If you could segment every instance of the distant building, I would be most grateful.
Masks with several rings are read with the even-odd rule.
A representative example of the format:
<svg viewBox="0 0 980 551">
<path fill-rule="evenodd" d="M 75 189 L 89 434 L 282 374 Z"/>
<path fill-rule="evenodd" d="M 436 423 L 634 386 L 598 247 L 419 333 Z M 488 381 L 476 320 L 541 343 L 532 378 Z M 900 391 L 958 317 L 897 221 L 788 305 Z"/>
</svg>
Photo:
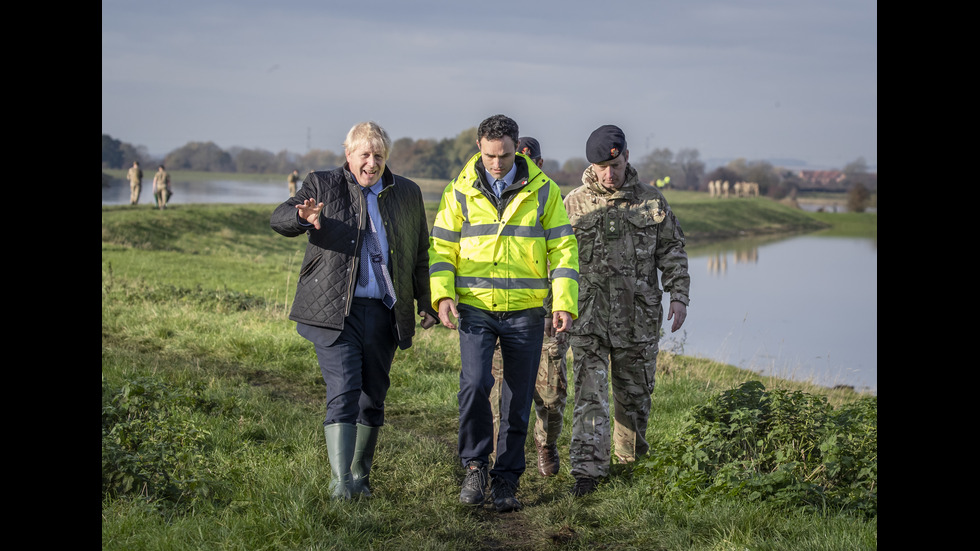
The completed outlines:
<svg viewBox="0 0 980 551">
<path fill-rule="evenodd" d="M 795 173 L 800 181 L 800 191 L 846 191 L 847 174 L 840 170 L 800 170 Z M 877 174 L 872 172 L 856 175 L 851 181 L 858 180 L 871 190 L 876 189 L 877 179 Z"/>
<path fill-rule="evenodd" d="M 801 181 L 801 187 L 805 189 L 832 190 L 843 189 L 843 183 L 846 177 L 843 171 L 837 170 L 800 170 L 797 174 Z"/>
</svg>

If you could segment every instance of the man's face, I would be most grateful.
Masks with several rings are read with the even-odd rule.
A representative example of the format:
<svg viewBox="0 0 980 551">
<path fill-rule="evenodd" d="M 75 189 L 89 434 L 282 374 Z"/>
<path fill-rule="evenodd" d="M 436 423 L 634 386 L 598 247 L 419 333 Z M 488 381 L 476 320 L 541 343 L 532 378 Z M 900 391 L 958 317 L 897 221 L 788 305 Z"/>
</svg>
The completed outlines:
<svg viewBox="0 0 980 551">
<path fill-rule="evenodd" d="M 506 136 L 501 139 L 489 140 L 486 138 L 481 138 L 478 144 L 484 166 L 491 175 L 496 179 L 501 179 L 510 171 L 514 164 L 516 157 L 516 145 L 511 137 Z"/>
<path fill-rule="evenodd" d="M 356 146 L 354 150 L 345 152 L 348 165 L 351 172 L 362 187 L 370 187 L 379 181 L 383 173 L 385 165 L 385 159 L 383 151 L 377 150 L 369 143 L 363 143 Z"/>
<path fill-rule="evenodd" d="M 617 190 L 625 183 L 626 169 L 628 162 L 629 151 L 627 149 L 623 154 L 614 159 L 600 163 L 594 163 L 591 165 L 601 185 L 608 190 Z"/>
</svg>

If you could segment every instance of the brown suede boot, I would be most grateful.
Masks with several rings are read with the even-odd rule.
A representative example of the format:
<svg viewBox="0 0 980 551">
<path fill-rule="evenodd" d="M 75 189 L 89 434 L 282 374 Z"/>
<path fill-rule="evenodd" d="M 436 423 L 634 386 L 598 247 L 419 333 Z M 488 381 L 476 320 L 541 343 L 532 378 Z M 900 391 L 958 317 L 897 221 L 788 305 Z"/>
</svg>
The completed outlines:
<svg viewBox="0 0 980 551">
<path fill-rule="evenodd" d="M 553 476 L 559 472 L 560 465 L 558 451 L 556 445 L 542 445 L 536 442 L 538 457 L 538 470 L 541 476 L 546 477 Z"/>
</svg>

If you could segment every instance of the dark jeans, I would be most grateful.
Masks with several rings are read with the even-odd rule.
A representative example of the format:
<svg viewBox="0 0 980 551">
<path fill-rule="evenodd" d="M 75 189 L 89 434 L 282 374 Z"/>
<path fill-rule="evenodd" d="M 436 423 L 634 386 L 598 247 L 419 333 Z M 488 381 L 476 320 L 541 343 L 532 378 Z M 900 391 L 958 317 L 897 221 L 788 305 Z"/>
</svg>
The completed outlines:
<svg viewBox="0 0 980 551">
<path fill-rule="evenodd" d="M 339 423 L 352 424 L 357 423 L 379 428 L 384 422 L 384 401 L 390 385 L 389 374 L 396 347 L 393 313 L 379 300 L 355 298 L 351 306 L 351 311 L 345 320 L 344 329 L 339 332 L 304 325 L 298 328 L 299 333 L 314 343 L 318 361 L 326 387 L 326 414 L 324 425 Z"/>
<path fill-rule="evenodd" d="M 460 315 L 459 334 L 462 367 L 460 375 L 459 406 L 459 455 L 464 467 L 472 460 L 486 464 L 493 449 L 494 426 L 489 398 L 494 382 L 491 366 L 495 346 L 499 339 L 503 362 L 503 374 L 500 403 L 501 418 L 494 465 L 490 472 L 491 477 L 502 477 L 516 484 L 525 469 L 524 447 L 528 430 L 529 416 L 543 339 L 544 323 L 544 308 L 535 308 L 512 312 L 490 312 L 462 304 L 457 307 Z"/>
</svg>

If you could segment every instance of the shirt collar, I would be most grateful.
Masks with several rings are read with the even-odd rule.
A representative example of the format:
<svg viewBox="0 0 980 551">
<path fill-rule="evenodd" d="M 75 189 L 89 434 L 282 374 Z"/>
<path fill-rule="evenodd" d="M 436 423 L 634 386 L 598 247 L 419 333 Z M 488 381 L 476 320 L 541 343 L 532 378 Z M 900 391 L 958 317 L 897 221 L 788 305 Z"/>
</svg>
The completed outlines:
<svg viewBox="0 0 980 551">
<path fill-rule="evenodd" d="M 516 161 L 512 167 L 507 174 L 505 174 L 501 180 L 505 183 L 504 187 L 506 188 L 512 184 L 517 172 L 517 166 Z M 487 182 L 492 185 L 495 179 L 485 168 L 485 175 L 486 173 Z"/>
<path fill-rule="evenodd" d="M 378 180 L 375 184 L 367 188 L 376 195 L 379 195 L 383 188 L 383 178 Z"/>
</svg>

